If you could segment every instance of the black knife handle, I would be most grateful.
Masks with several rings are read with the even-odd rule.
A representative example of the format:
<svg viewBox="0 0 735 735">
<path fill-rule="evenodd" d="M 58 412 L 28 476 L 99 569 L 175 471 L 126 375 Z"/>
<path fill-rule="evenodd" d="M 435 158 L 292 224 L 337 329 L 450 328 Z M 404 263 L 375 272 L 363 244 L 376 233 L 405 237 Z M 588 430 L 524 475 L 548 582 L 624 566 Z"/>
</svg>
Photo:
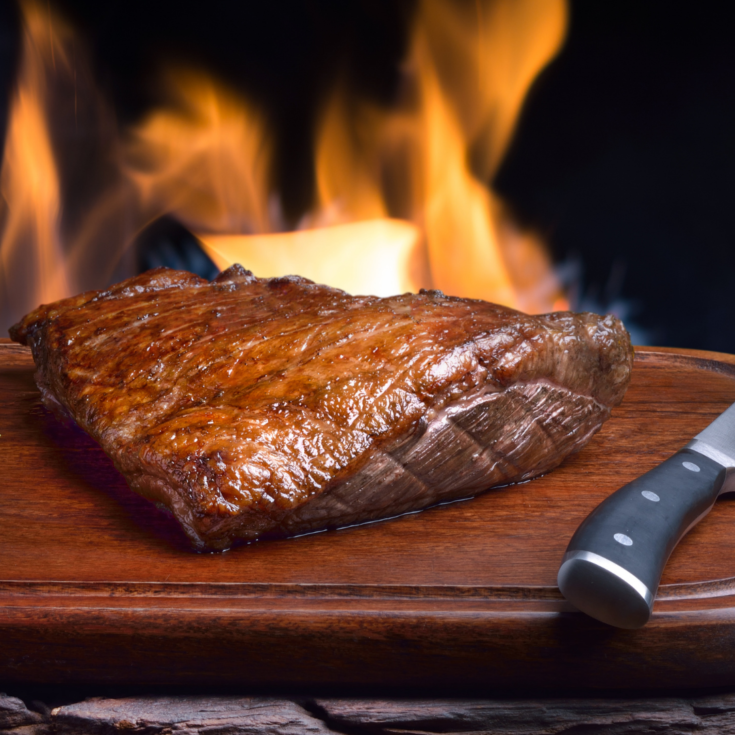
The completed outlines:
<svg viewBox="0 0 735 735">
<path fill-rule="evenodd" d="M 690 449 L 683 449 L 661 464 L 609 496 L 584 521 L 571 539 L 558 575 L 559 588 L 567 599 L 577 608 L 597 619 L 614 626 L 631 629 L 641 627 L 648 621 L 664 567 L 673 549 L 690 528 L 709 512 L 717 498 L 726 476 L 726 470 L 720 464 Z"/>
</svg>

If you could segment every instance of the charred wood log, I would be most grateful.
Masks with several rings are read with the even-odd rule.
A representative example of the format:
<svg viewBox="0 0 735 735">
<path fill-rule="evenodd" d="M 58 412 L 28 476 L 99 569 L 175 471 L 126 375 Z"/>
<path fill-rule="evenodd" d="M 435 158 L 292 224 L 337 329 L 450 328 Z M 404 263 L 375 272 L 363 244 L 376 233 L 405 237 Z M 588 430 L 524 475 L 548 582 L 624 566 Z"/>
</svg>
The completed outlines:
<svg viewBox="0 0 735 735">
<path fill-rule="evenodd" d="M 16 735 L 46 735 L 50 733 L 50 725 L 44 715 L 28 709 L 22 700 L 15 697 L 9 696 L 0 692 L 0 733 Z"/>
<path fill-rule="evenodd" d="M 336 733 L 356 735 L 396 735 L 488 733 L 495 735 L 554 735 L 571 732 L 604 732 L 608 735 L 629 735 L 664 732 L 668 735 L 682 735 L 735 732 L 735 693 L 693 698 L 677 697 L 574 698 L 469 700 L 418 700 L 322 699 L 300 703 L 291 700 L 256 697 L 137 697 L 113 699 L 96 698 L 56 708 L 49 717 L 31 710 L 19 699 L 0 694 L 0 735 L 104 735 L 125 732 L 152 735 L 332 735 Z"/>
<path fill-rule="evenodd" d="M 676 698 L 609 698 L 486 700 L 318 700 L 315 707 L 330 725 L 337 730 L 374 735 L 432 733 L 455 735 L 462 733 L 491 733 L 495 735 L 553 735 L 570 732 L 603 732 L 607 735 L 627 735 L 662 732 L 668 735 L 735 732 L 735 693 L 694 699 Z"/>
<path fill-rule="evenodd" d="M 152 735 L 175 733 L 179 735 L 194 735 L 215 733 L 220 735 L 329 735 L 332 731 L 319 719 L 314 717 L 293 701 L 245 697 L 208 697 L 182 696 L 178 697 L 143 697 L 116 699 L 95 698 L 76 704 L 57 708 L 52 715 L 56 733 L 60 735 L 103 735 L 124 732 Z"/>
</svg>

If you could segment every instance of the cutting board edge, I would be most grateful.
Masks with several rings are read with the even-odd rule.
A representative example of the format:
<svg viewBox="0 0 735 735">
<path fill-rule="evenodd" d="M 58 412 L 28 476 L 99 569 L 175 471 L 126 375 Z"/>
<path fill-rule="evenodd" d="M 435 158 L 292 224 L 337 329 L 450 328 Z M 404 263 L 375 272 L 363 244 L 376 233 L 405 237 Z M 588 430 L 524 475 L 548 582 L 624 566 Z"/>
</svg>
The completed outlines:
<svg viewBox="0 0 735 735">
<path fill-rule="evenodd" d="M 303 687 L 380 686 L 396 691 L 404 688 L 497 686 L 501 687 L 533 686 L 554 689 L 651 689 L 692 687 L 692 673 L 697 672 L 697 686 L 723 686 L 735 682 L 735 658 L 723 654 L 735 641 L 735 608 L 656 615 L 644 629 L 633 631 L 616 630 L 575 612 L 560 610 L 519 611 L 451 610 L 306 610 L 293 605 L 283 610 L 193 609 L 189 605 L 170 609 L 91 607 L 87 609 L 56 607 L 40 608 L 31 604 L 0 608 L 0 636 L 4 642 L 0 666 L 0 680 L 42 683 L 111 683 L 123 685 Z M 676 642 L 677 652 L 673 657 L 660 655 Z"/>
</svg>

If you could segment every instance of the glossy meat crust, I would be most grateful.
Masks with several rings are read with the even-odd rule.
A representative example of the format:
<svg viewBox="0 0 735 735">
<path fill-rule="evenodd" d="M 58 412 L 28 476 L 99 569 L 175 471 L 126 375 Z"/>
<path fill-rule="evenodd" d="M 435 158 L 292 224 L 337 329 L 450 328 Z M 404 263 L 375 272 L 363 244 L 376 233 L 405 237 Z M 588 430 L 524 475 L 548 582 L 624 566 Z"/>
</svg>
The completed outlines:
<svg viewBox="0 0 735 735">
<path fill-rule="evenodd" d="M 297 277 L 263 280 L 235 265 L 211 283 L 186 272 L 159 269 L 128 280 L 104 292 L 91 292 L 38 308 L 11 329 L 12 339 L 31 346 L 38 370 L 36 379 L 47 403 L 61 407 L 102 446 L 135 491 L 173 511 L 197 549 L 226 549 L 237 539 L 293 534 L 387 517 L 451 499 L 470 496 L 495 485 L 521 481 L 550 470 L 585 443 L 621 401 L 630 378 L 633 353 L 627 333 L 615 317 L 565 313 L 530 316 L 494 304 L 425 292 L 388 298 L 358 297 Z"/>
</svg>

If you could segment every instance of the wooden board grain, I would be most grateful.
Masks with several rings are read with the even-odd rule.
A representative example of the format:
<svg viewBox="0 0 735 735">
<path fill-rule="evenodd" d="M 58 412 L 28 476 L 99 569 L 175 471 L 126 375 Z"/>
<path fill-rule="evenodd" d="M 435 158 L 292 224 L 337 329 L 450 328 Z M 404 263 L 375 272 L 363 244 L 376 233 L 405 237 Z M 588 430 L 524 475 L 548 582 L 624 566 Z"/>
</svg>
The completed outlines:
<svg viewBox="0 0 735 735">
<path fill-rule="evenodd" d="M 586 514 L 609 493 L 668 457 L 735 400 L 735 357 L 708 353 L 639 348 L 632 383 L 623 405 L 586 448 L 545 477 L 465 501 L 379 523 L 285 540 L 256 543 L 221 554 L 195 554 L 171 518 L 131 492 L 98 447 L 75 427 L 61 424 L 41 407 L 29 352 L 21 346 L 0 342 L 0 681 L 196 684 L 449 686 L 677 687 L 735 685 L 735 502 L 726 498 L 679 544 L 667 567 L 651 623 L 640 631 L 616 631 L 573 610 L 561 597 L 555 584 L 556 571 L 570 536 Z"/>
</svg>

